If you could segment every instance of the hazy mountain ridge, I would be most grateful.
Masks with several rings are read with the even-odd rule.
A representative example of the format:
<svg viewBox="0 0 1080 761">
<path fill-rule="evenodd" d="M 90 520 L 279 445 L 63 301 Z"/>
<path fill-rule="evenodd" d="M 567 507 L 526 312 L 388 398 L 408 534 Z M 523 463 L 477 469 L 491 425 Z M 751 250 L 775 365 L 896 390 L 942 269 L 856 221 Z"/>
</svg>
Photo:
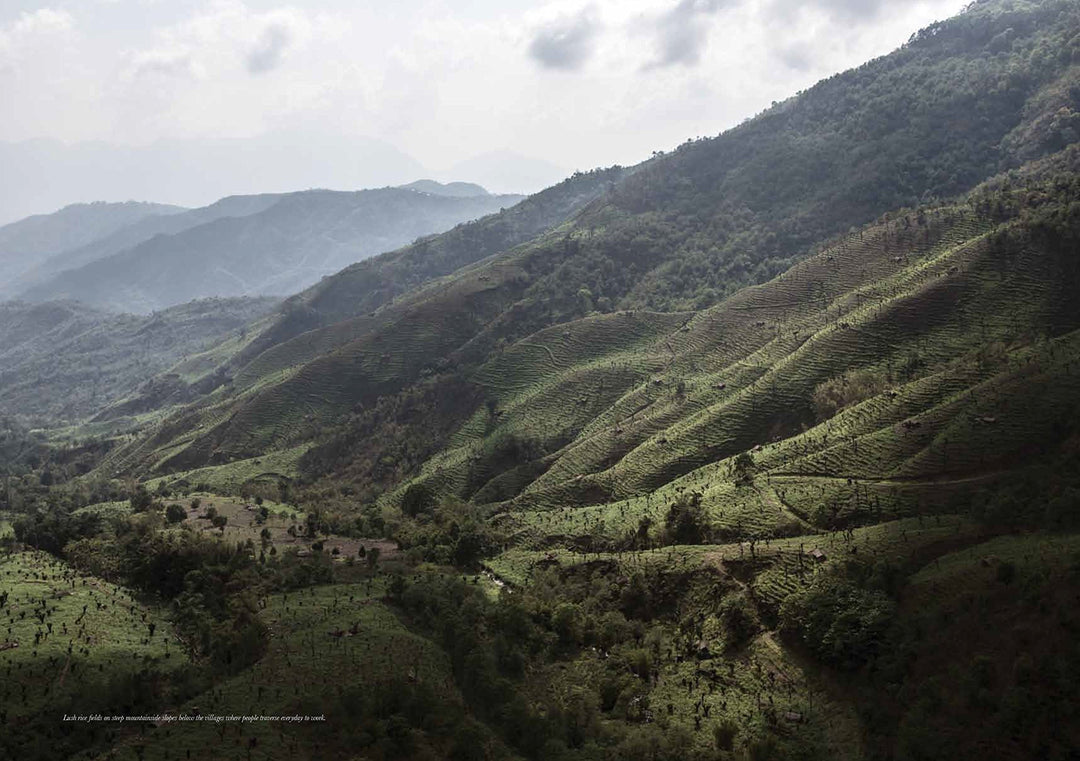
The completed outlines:
<svg viewBox="0 0 1080 761">
<path fill-rule="evenodd" d="M 277 202 L 282 194 L 265 194 L 253 196 L 235 196 L 222 199 L 206 207 L 184 211 L 166 216 L 154 216 L 126 226 L 107 236 L 102 237 L 80 246 L 66 249 L 44 260 L 36 266 L 0 287 L 0 296 L 13 297 L 61 273 L 122 252 L 158 235 L 171 235 L 224 217 L 241 217 L 260 212 Z"/>
<path fill-rule="evenodd" d="M 486 189 L 474 183 L 460 182 L 441 183 L 437 181 L 428 179 L 422 179 L 400 186 L 402 188 L 437 195 L 441 195 L 449 197 L 473 197 L 490 195 Z"/>
<path fill-rule="evenodd" d="M 203 214 L 211 219 L 170 235 L 162 234 L 31 287 L 21 297 L 34 301 L 65 298 L 119 311 L 147 312 L 197 298 L 234 295 L 289 294 L 348 264 L 517 202 L 518 196 L 448 198 L 407 190 L 387 188 L 353 192 L 307 191 L 279 196 L 255 197 L 253 210 L 243 216 L 227 215 L 229 210 L 210 207 Z M 232 199 L 231 207 L 244 199 Z"/>
<path fill-rule="evenodd" d="M 0 227 L 0 294 L 9 291 L 9 284 L 53 256 L 70 249 L 86 245 L 143 221 L 160 222 L 184 212 L 183 208 L 167 205 L 132 201 L 124 203 L 95 203 L 73 204 L 50 214 L 35 215 Z"/>
</svg>

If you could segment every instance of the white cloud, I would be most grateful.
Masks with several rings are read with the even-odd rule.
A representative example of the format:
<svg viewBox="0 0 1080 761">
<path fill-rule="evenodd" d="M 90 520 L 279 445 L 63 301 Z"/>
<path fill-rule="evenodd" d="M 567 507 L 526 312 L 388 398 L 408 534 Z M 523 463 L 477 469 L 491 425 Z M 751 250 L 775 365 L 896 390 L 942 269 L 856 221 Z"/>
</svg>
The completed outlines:
<svg viewBox="0 0 1080 761">
<path fill-rule="evenodd" d="M 890 5 L 866 0 L 681 0 L 472 0 L 395 0 L 394 4 L 331 0 L 132 0 L 116 5 L 96 0 L 64 0 L 63 11 L 29 7 L 0 21 L 0 94 L 6 110 L 0 125 L 0 141 L 41 137 L 145 144 L 164 139 L 224 137 L 245 138 L 281 130 L 300 135 L 370 136 L 392 143 L 435 170 L 491 151 L 509 151 L 580 169 L 617 162 L 628 164 L 694 136 L 715 134 L 821 78 L 890 51 L 921 26 L 957 11 L 967 0 L 914 0 Z"/>
<path fill-rule="evenodd" d="M 281 63 L 286 50 L 292 42 L 292 32 L 288 25 L 278 22 L 272 22 L 265 27 L 256 45 L 250 49 L 247 55 L 247 67 L 249 72 L 253 74 L 262 74 L 277 68 Z"/>
<path fill-rule="evenodd" d="M 12 26 L 11 35 L 18 36 L 45 33 L 63 32 L 72 29 L 74 25 L 74 20 L 70 13 L 64 10 L 57 10 L 49 8 L 41 8 L 32 12 L 23 12 Z"/>
<path fill-rule="evenodd" d="M 602 28 L 596 18 L 595 10 L 590 6 L 570 16 L 558 17 L 538 27 L 534 32 L 528 47 L 528 54 L 543 67 L 551 69 L 576 70 L 580 69 L 594 53 L 597 38 Z"/>
<path fill-rule="evenodd" d="M 649 66 L 666 66 L 676 64 L 691 66 L 699 63 L 708 43 L 710 17 L 727 4 L 724 0 L 680 0 L 675 6 L 656 17 L 649 26 L 654 39 L 656 54 L 655 58 L 649 62 Z"/>
<path fill-rule="evenodd" d="M 162 48 L 136 52 L 131 56 L 129 70 L 129 74 L 135 78 L 150 77 L 158 77 L 173 78 L 177 77 L 190 78 L 200 78 L 206 75 L 204 70 L 194 59 L 191 51 L 183 48 L 171 49 Z"/>
<path fill-rule="evenodd" d="M 67 11 L 48 8 L 42 8 L 32 11 L 23 11 L 17 18 L 0 28 L 0 73 L 6 71 L 11 72 L 17 69 L 21 61 L 32 55 L 47 39 L 68 37 L 76 25 L 74 19 Z"/>
</svg>

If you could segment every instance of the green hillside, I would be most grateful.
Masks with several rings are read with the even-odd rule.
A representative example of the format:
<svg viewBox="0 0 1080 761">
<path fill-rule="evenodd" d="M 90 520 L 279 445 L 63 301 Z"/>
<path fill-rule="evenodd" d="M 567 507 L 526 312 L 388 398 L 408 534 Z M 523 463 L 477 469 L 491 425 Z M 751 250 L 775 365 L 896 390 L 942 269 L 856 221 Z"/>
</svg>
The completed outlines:
<svg viewBox="0 0 1080 761">
<path fill-rule="evenodd" d="M 103 312 L 70 301 L 39 304 L 12 302 L 0 303 L 0 414 L 16 416 L 39 425 L 52 427 L 79 422 L 132 393 L 183 358 L 212 349 L 227 348 L 230 340 L 242 346 L 248 325 L 273 309 L 277 300 L 267 299 L 212 299 L 197 301 L 147 316 L 121 315 Z M 168 397 L 161 388 L 177 385 L 179 378 L 156 378 L 144 392 L 161 405 Z M 146 407 L 127 410 L 128 414 L 145 411 Z"/>
<path fill-rule="evenodd" d="M 696 141 L 625 174 L 593 173 L 546 192 L 556 199 L 583 184 L 605 192 L 563 225 L 528 241 L 530 226 L 516 224 L 529 209 L 548 203 L 544 193 L 517 209 L 346 270 L 289 301 L 282 315 L 227 364 L 238 380 L 232 398 L 210 398 L 201 410 L 170 422 L 154 439 L 154 449 L 171 440 L 168 469 L 184 469 L 298 443 L 341 414 L 450 368 L 479 366 L 502 349 L 537 331 L 597 312 L 648 311 L 673 312 L 710 305 L 748 285 L 774 278 L 836 236 L 904 206 L 935 205 L 1024 160 L 1058 149 L 1068 137 L 1076 72 L 1070 61 L 1077 11 L 1073 3 L 1050 2 L 1021 8 L 990 2 L 921 33 L 898 52 L 831 79 L 714 139 Z M 138 467 L 158 466 L 157 459 L 142 459 Z M 425 278 L 448 276 L 421 286 Z M 998 38 L 1008 29 L 1008 46 Z M 919 110 L 904 106 L 917 99 Z"/>
<path fill-rule="evenodd" d="M 719 137 L 694 141 L 639 166 L 580 173 L 516 206 L 349 267 L 100 405 L 91 424 L 49 435 L 12 420 L 1 428 L 0 550 L 17 568 L 17 602 L 49 555 L 62 579 L 115 584 L 164 609 L 190 664 L 157 677 L 147 703 L 172 718 L 82 729 L 82 759 L 233 758 L 674 761 L 1070 759 L 1080 752 L 1072 711 L 1080 669 L 1075 586 L 1080 575 L 1080 116 L 1080 2 L 986 0 L 918 34 L 899 51 L 823 82 Z M 72 757 L 67 739 L 30 724 L 23 735 L 41 757 Z M 9 344 L 32 342 L 35 330 L 14 322 Z"/>
</svg>

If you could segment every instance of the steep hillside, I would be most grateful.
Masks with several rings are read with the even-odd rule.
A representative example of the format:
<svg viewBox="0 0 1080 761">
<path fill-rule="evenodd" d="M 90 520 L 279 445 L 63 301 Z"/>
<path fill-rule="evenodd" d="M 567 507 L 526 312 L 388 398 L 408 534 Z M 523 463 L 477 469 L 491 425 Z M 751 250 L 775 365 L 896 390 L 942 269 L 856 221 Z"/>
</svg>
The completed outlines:
<svg viewBox="0 0 1080 761">
<path fill-rule="evenodd" d="M 51 214 L 37 215 L 0 227 L 0 295 L 10 294 L 9 284 L 50 257 L 66 250 L 80 247 L 142 221 L 153 223 L 159 222 L 184 212 L 181 207 L 149 203 L 99 203 L 73 204 Z"/>
<path fill-rule="evenodd" d="M 113 578 L 168 603 L 204 683 L 160 677 L 151 706 L 182 689 L 178 711 L 323 716 L 322 721 L 88 729 L 87 757 L 164 760 L 211 744 L 223 758 L 434 758 L 593 761 L 1068 759 L 1080 754 L 1080 734 L 1070 717 L 1080 668 L 1075 582 L 1080 576 L 1080 136 L 1077 125 L 1080 1 L 985 0 L 917 35 L 897 53 L 827 81 L 716 139 L 695 141 L 637 167 L 581 173 L 512 208 L 354 265 L 289 299 L 277 310 L 180 361 L 96 415 L 98 427 L 142 424 L 77 456 L 19 425 L 4 424 L 0 455 L 11 461 L 0 503 L 0 540 L 48 549 L 82 572 Z M 64 739 L 29 727 L 43 757 Z"/>
<path fill-rule="evenodd" d="M 361 378 L 362 368 L 347 365 L 363 342 L 390 342 L 402 319 L 423 321 L 421 310 L 462 316 L 418 329 L 427 337 L 408 368 L 385 367 L 379 372 L 392 387 L 411 384 L 423 369 L 451 361 L 482 362 L 502 344 L 515 342 L 540 329 L 597 311 L 608 314 L 631 309 L 671 312 L 709 306 L 746 285 L 770 280 L 834 236 L 898 208 L 956 195 L 1001 170 L 1046 153 L 1075 138 L 1070 120 L 1078 107 L 1073 39 L 1080 16 L 1075 1 L 1036 4 L 980 3 L 965 14 L 919 33 L 902 50 L 822 83 L 718 138 L 692 142 L 633 169 L 584 174 L 536 197 L 530 204 L 345 270 L 289 301 L 279 318 L 228 365 L 249 385 L 281 381 L 283 373 L 313 360 L 339 377 Z M 519 224 L 524 214 L 566 194 L 578 186 L 587 205 L 564 204 L 573 218 L 552 231 L 542 224 Z M 356 387 L 349 405 L 387 391 Z M 430 278 L 456 272 L 448 282 L 411 291 Z M 469 313 L 466 291 L 483 300 L 483 308 Z M 447 302 L 435 305 L 436 288 L 444 288 Z M 319 413 L 319 396 L 304 403 Z"/>
<path fill-rule="evenodd" d="M 455 410 L 459 425 L 419 480 L 432 491 L 499 506 L 529 536 L 574 537 L 582 521 L 597 520 L 605 527 L 593 538 L 616 546 L 639 519 L 685 489 L 696 490 L 731 534 L 791 532 L 805 522 L 829 526 L 905 514 L 929 499 L 947 499 L 953 482 L 978 487 L 1007 471 L 1038 462 L 1066 440 L 1080 390 L 1074 372 L 1080 316 L 1070 298 L 1080 276 L 1072 253 L 1080 231 L 1074 205 L 1078 149 L 983 187 L 966 202 L 901 214 L 847 237 L 762 287 L 745 290 L 710 311 L 680 314 L 629 312 L 591 317 L 539 332 L 506 348 L 468 376 L 476 390 L 447 397 L 435 409 Z M 402 351 L 379 346 L 377 333 L 296 372 L 196 440 L 198 446 L 216 446 L 227 458 L 250 456 L 290 430 L 300 432 L 323 405 L 343 411 L 359 402 L 355 425 L 362 425 L 388 377 L 420 372 L 434 342 L 454 340 L 454 325 L 444 319 L 445 331 L 417 333 Z M 367 442 L 350 437 L 347 424 L 341 438 L 309 453 L 306 464 L 317 472 L 345 472 Z M 428 310 L 443 312 L 458 298 L 476 315 L 481 296 L 445 289 L 395 323 L 396 331 L 417 330 Z M 734 486 L 729 475 L 744 452 L 771 486 L 747 491 Z M 357 362 L 358 375 L 342 375 L 343 362 Z M 568 513 L 566 506 L 607 505 Z"/>
<path fill-rule="evenodd" d="M 126 395 L 179 360 L 215 345 L 242 346 L 247 325 L 272 309 L 278 303 L 272 299 L 212 299 L 194 302 L 145 317 L 106 313 L 67 301 L 36 304 L 17 302 L 0 303 L 0 411 L 49 426 L 78 421 Z"/>
<path fill-rule="evenodd" d="M 984 186 L 963 202 L 903 213 L 852 234 L 763 286 L 746 290 L 701 313 L 624 312 L 594 315 L 511 342 L 506 337 L 529 332 L 530 265 L 544 241 L 427 286 L 367 317 L 308 333 L 261 354 L 204 406 L 174 417 L 127 455 L 126 467 L 178 470 L 251 457 L 311 439 L 352 410 L 360 427 L 384 397 L 430 396 L 429 416 L 448 411 L 447 426 L 469 421 L 425 470 L 434 489 L 485 503 L 513 499 L 515 509 L 601 502 L 648 493 L 680 476 L 777 438 L 804 435 L 785 456 L 814 459 L 823 443 L 839 447 L 825 412 L 830 394 L 846 399 L 848 382 L 868 396 L 905 400 L 909 383 L 915 406 L 891 405 L 857 435 L 888 438 L 893 426 L 933 410 L 963 388 L 1036 383 L 1036 378 L 1013 377 L 1013 364 L 1044 351 L 1030 344 L 1037 335 L 1061 336 L 1078 326 L 1068 295 L 1077 275 L 1068 252 L 1076 234 L 1068 200 L 1075 194 L 1076 148 Z M 935 428 L 927 424 L 912 432 L 881 466 L 841 472 L 816 464 L 816 472 L 870 478 L 934 476 Z M 1030 420 L 1030 440 L 1005 437 L 1021 450 L 1047 435 L 1033 420 L 1055 421 L 1058 410 Z M 998 418 L 952 400 L 941 414 L 945 427 L 959 414 Z M 996 440 L 1005 427 L 997 422 L 955 434 Z M 972 456 L 951 435 L 949 473 Z M 446 393 L 461 378 L 476 391 Z M 1038 383 L 1060 384 L 1060 368 Z M 777 463 L 781 473 L 812 467 Z M 510 463 L 521 472 L 502 473 Z"/>
<path fill-rule="evenodd" d="M 239 216 L 216 214 L 211 206 L 203 216 L 211 220 L 170 235 L 157 235 L 127 249 L 64 272 L 28 289 L 22 297 L 31 301 L 70 299 L 118 311 L 148 312 L 199 298 L 214 296 L 247 296 L 292 293 L 349 264 L 518 202 L 518 196 L 444 197 L 408 190 L 388 188 L 355 192 L 311 191 L 251 199 L 257 206 L 261 198 L 271 202 L 264 208 Z M 91 252 L 75 253 L 75 259 Z"/>
</svg>

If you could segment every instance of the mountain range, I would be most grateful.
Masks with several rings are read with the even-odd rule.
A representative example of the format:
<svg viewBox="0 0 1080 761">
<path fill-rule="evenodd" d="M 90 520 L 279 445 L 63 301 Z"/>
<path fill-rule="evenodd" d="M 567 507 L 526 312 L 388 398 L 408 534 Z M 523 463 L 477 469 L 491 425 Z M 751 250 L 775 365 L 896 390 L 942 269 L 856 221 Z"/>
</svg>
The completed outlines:
<svg viewBox="0 0 1080 761">
<path fill-rule="evenodd" d="M 157 660 L 155 706 L 327 716 L 333 731 L 257 725 L 87 735 L 97 757 L 160 758 L 215 742 L 237 757 L 536 759 L 803 759 L 1072 758 L 1080 747 L 1076 590 L 1080 569 L 1080 117 L 1080 4 L 1075 0 L 982 0 L 914 35 L 900 50 L 824 81 L 715 138 L 693 140 L 635 166 L 584 171 L 512 205 L 466 186 L 282 194 L 244 216 L 224 216 L 143 241 L 32 286 L 27 296 L 149 307 L 203 291 L 217 261 L 228 261 L 247 292 L 295 293 L 281 301 L 199 301 L 143 317 L 117 316 L 59 301 L 8 304 L 0 321 L 0 405 L 10 419 L 0 444 L 26 441 L 34 456 L 10 463 L 4 507 L 16 539 L 77 570 L 164 598 L 194 666 L 177 677 Z M 392 244 L 376 223 L 390 208 L 408 214 L 469 207 L 472 221 Z M 50 737 L 40 709 L 11 699 L 21 746 L 84 750 L 65 737 Z M 20 647 L 12 662 L 59 691 L 67 665 L 25 661 Z M 182 222 L 186 211 L 133 222 L 140 230 Z M 149 615 L 124 600 L 139 641 Z M 23 555 L 24 577 L 39 582 L 38 555 Z M 113 368 L 99 385 L 89 367 Z"/>
<path fill-rule="evenodd" d="M 237 296 L 288 295 L 351 263 L 516 203 L 520 196 L 492 196 L 479 187 L 463 183 L 444 186 L 431 181 L 420 186 L 348 192 L 322 191 L 230 197 L 199 209 L 147 216 L 98 237 L 88 232 L 84 241 L 48 256 L 15 255 L 21 240 L 13 236 L 27 225 L 25 221 L 0 229 L 0 234 L 11 230 L 9 279 L 0 294 L 36 302 L 67 299 L 118 312 L 146 313 L 201 298 Z M 59 224 L 72 215 L 70 207 L 52 216 Z M 111 210 L 112 205 L 96 205 L 88 209 Z M 33 218 L 42 226 L 50 217 Z"/>
</svg>

